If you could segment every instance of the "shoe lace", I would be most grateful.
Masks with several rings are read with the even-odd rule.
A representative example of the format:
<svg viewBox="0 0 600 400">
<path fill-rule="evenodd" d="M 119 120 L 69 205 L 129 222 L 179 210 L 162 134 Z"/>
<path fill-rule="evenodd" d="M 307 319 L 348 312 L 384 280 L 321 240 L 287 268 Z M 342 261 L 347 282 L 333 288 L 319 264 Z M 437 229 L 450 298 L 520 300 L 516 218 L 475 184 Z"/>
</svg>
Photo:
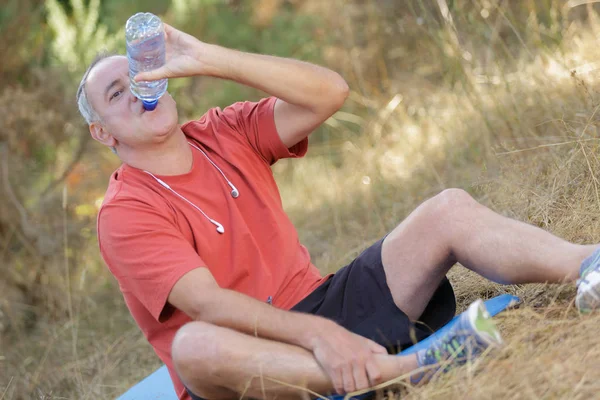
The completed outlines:
<svg viewBox="0 0 600 400">
<path fill-rule="evenodd" d="M 426 351 L 426 357 L 431 360 L 434 360 L 439 363 L 448 359 L 453 359 L 457 360 L 466 359 L 470 353 L 473 353 L 479 346 L 475 338 L 472 334 L 465 333 L 457 335 L 451 338 L 446 338 L 437 346 L 433 346 Z"/>
</svg>

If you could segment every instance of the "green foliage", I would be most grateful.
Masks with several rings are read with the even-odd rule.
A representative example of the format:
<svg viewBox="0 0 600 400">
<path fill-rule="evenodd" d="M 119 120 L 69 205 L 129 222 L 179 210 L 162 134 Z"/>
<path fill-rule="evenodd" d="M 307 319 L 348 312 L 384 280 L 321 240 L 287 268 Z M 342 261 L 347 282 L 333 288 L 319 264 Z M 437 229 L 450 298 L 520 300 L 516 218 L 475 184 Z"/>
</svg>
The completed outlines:
<svg viewBox="0 0 600 400">
<path fill-rule="evenodd" d="M 85 69 L 98 52 L 102 50 L 113 51 L 122 50 L 124 46 L 124 27 L 115 32 L 109 33 L 107 27 L 99 22 L 100 0 L 91 0 L 87 6 L 82 0 L 70 0 L 71 16 L 67 11 L 57 0 L 46 0 L 46 4 L 48 23 L 54 35 L 54 39 L 52 43 L 52 52 L 56 62 L 66 67 L 69 72 L 78 73 Z"/>
<path fill-rule="evenodd" d="M 0 54 L 2 54 L 2 62 L 0 62 L 0 77 L 8 84 L 13 84 L 18 82 L 25 83 L 29 78 L 30 69 L 35 65 L 43 62 L 46 53 L 45 48 L 48 42 L 44 39 L 42 8 L 30 0 L 7 0 L 0 8 L 0 33 L 3 39 L 0 43 Z"/>
<path fill-rule="evenodd" d="M 142 1 L 138 0 L 118 1 L 110 0 L 108 1 L 104 0 L 100 7 L 100 15 L 99 22 L 106 26 L 109 32 L 116 32 L 123 28 L 128 18 L 132 15 L 138 12 L 150 12 L 156 15 L 163 15 L 169 9 L 169 1 L 159 0 L 148 0 Z M 124 41 L 124 35 L 118 39 Z"/>
<path fill-rule="evenodd" d="M 252 23 L 253 6 L 257 3 L 250 0 L 241 1 L 235 8 L 223 0 L 179 0 L 173 2 L 164 17 L 165 21 L 203 41 L 243 51 L 296 58 L 307 61 L 320 62 L 322 55 L 315 39 L 319 20 L 314 15 L 300 15 L 284 7 L 273 18 L 268 26 L 259 26 Z M 235 83 L 215 80 L 203 83 L 203 91 L 198 94 L 196 86 L 192 84 L 193 80 L 178 80 L 169 81 L 169 90 L 178 100 L 180 112 L 185 118 L 196 116 L 208 108 L 216 106 L 224 107 L 236 101 L 255 98 L 264 95 Z"/>
<path fill-rule="evenodd" d="M 290 10 L 283 10 L 274 17 L 270 25 L 265 28 L 254 26 L 250 23 L 252 8 L 250 2 L 244 2 L 243 6 L 233 9 L 221 2 L 209 2 L 213 4 L 203 6 L 197 13 L 203 28 L 199 37 L 203 40 L 227 47 L 249 52 L 257 52 L 279 56 L 294 57 L 305 60 L 316 60 L 319 55 L 314 42 L 314 34 L 318 21 L 315 16 L 304 16 L 295 14 Z M 198 20 L 194 19 L 192 24 L 198 24 Z"/>
</svg>

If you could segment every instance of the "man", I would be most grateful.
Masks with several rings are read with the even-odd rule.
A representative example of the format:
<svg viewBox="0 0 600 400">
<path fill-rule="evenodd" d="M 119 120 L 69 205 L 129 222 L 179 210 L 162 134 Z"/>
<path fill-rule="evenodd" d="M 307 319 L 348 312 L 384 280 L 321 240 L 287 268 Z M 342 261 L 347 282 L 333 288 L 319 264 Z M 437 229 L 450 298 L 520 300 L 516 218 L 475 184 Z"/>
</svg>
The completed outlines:
<svg viewBox="0 0 600 400">
<path fill-rule="evenodd" d="M 476 339 L 472 350 L 500 343 L 499 334 L 486 320 L 487 316 L 480 302 L 473 304 L 453 333 L 415 356 L 388 355 L 387 349 L 410 346 L 413 336 L 420 340 L 449 321 L 455 314 L 454 294 L 445 274 L 457 262 L 496 282 L 510 283 L 575 281 L 583 275 L 576 303 L 585 312 L 598 306 L 600 279 L 600 255 L 595 246 L 571 244 L 535 227 L 497 215 L 458 189 L 447 190 L 423 203 L 391 232 L 334 275 L 320 276 L 284 210 L 269 166 L 282 157 L 302 157 L 307 149 L 307 136 L 343 105 L 349 86 L 337 73 L 321 67 L 289 59 L 244 53 L 208 44 L 166 25 L 167 65 L 136 77 L 137 81 L 200 75 L 232 80 L 267 92 L 271 96 L 256 103 L 244 102 L 222 109 L 210 109 L 201 119 L 178 126 L 175 101 L 167 94 L 161 98 L 155 111 L 146 111 L 129 90 L 128 66 L 126 57 L 105 57 L 92 64 L 81 81 L 77 102 L 94 138 L 117 153 L 124 164 L 113 174 L 98 218 L 98 236 L 101 254 L 118 281 L 130 312 L 159 356 L 168 367 L 180 399 L 298 396 L 300 387 L 325 394 L 352 392 L 439 362 L 441 354 L 465 355 L 453 343 L 467 344 L 465 329 Z"/>
</svg>

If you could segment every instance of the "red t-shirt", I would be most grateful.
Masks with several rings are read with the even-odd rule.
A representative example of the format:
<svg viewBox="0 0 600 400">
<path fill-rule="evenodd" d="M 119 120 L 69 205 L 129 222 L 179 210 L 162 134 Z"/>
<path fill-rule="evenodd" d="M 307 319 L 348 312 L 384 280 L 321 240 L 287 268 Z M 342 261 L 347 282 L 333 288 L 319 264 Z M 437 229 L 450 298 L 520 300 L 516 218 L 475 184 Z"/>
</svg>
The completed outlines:
<svg viewBox="0 0 600 400">
<path fill-rule="evenodd" d="M 170 347 L 176 331 L 191 318 L 166 302 L 173 286 L 184 274 L 197 267 L 208 267 L 220 287 L 235 290 L 265 302 L 271 297 L 273 306 L 288 310 L 316 288 L 324 279 L 310 260 L 309 252 L 300 244 L 296 230 L 283 210 L 280 196 L 270 166 L 280 158 L 301 157 L 307 152 L 307 138 L 288 150 L 281 141 L 274 124 L 274 105 L 277 98 L 271 97 L 257 102 L 236 103 L 224 109 L 210 109 L 201 119 L 183 124 L 182 129 L 190 142 L 201 148 L 239 190 L 239 198 L 231 197 L 231 189 L 219 171 L 197 150 L 192 147 L 193 167 L 189 173 L 175 176 L 157 176 L 177 192 L 199 207 L 210 217 L 223 225 L 225 233 L 219 235 L 214 225 L 195 208 L 164 187 L 143 171 L 124 164 L 112 175 L 98 218 L 98 237 L 101 254 L 117 280 L 131 314 L 158 355 L 167 366 L 180 399 L 190 399 L 173 368 Z"/>
</svg>

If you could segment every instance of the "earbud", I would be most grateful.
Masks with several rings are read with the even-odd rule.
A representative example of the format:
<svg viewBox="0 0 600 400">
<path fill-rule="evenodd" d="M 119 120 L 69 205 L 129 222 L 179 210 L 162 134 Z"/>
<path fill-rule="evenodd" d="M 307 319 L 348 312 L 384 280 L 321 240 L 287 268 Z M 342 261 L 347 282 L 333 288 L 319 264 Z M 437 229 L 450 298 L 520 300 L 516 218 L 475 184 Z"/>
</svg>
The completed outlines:
<svg viewBox="0 0 600 400">
<path fill-rule="evenodd" d="M 234 198 L 238 198 L 239 196 L 239 192 L 237 188 L 232 184 L 223 172 L 208 156 L 204 151 L 197 146 L 188 141 L 188 144 L 196 149 L 201 152 L 204 156 L 219 172 L 223 177 L 232 190 L 230 195 Z"/>
<path fill-rule="evenodd" d="M 209 220 L 212 224 L 216 226 L 216 229 L 219 234 L 223 234 L 225 231 L 223 226 L 217 221 L 209 218 Z"/>
</svg>

